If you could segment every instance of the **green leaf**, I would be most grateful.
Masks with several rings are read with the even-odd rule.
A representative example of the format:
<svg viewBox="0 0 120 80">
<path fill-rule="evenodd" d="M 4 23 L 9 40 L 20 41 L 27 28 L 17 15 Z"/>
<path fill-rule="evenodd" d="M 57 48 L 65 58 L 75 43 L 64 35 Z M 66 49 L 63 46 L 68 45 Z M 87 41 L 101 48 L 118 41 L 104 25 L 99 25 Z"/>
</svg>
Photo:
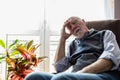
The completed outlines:
<svg viewBox="0 0 120 80">
<path fill-rule="evenodd" d="M 4 48 L 5 50 L 6 47 L 4 42 L 1 38 L 0 41 L 0 46 Z"/>
<path fill-rule="evenodd" d="M 8 47 L 10 48 L 15 46 L 13 45 L 18 45 L 16 44 L 20 41 L 17 39 Z"/>
<path fill-rule="evenodd" d="M 0 63 L 4 61 L 5 61 L 6 56 L 4 55 L 5 56 L 1 56 L 0 59 Z"/>
<path fill-rule="evenodd" d="M 27 42 L 26 46 L 25 44 L 27 51 L 33 44 L 33 40 L 29 40 L 31 41 Z"/>
<path fill-rule="evenodd" d="M 13 51 L 12 51 L 10 56 L 13 58 L 17 57 L 15 55 L 21 54 L 20 53 L 20 52 L 16 50 L 15 50 Z"/>
</svg>

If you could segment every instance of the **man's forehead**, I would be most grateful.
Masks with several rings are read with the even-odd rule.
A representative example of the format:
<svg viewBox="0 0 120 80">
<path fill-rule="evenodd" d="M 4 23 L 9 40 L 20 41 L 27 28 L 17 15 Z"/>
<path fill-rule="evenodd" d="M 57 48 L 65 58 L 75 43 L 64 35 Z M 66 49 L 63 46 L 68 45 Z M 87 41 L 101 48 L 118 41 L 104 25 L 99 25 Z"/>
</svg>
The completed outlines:
<svg viewBox="0 0 120 80">
<path fill-rule="evenodd" d="M 71 17 L 70 16 L 69 21 L 72 22 L 82 21 L 82 19 L 78 17 Z"/>
<path fill-rule="evenodd" d="M 68 19 L 77 20 L 81 20 L 81 18 L 77 17 L 73 17 L 75 16 L 71 17 Z"/>
<path fill-rule="evenodd" d="M 70 23 L 71 22 L 73 24 L 74 24 L 79 21 L 82 21 L 82 19 L 78 17 L 71 17 L 68 19 Z"/>
</svg>

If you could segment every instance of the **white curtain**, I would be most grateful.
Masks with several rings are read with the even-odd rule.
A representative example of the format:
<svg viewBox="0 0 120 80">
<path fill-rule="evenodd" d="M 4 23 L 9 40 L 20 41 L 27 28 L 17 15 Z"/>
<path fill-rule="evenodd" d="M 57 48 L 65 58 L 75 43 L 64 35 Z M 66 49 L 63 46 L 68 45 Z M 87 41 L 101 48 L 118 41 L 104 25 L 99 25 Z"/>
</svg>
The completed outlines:
<svg viewBox="0 0 120 80">
<path fill-rule="evenodd" d="M 114 17 L 114 0 L 105 0 L 105 6 L 106 18 L 109 19 L 113 19 Z"/>
</svg>

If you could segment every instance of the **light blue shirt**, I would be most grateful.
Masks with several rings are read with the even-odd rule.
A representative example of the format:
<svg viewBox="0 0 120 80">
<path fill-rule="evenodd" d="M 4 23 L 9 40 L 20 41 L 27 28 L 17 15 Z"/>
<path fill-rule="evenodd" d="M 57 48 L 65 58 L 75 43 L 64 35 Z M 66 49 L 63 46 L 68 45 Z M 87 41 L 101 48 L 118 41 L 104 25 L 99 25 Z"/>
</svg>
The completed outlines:
<svg viewBox="0 0 120 80">
<path fill-rule="evenodd" d="M 116 40 L 116 38 L 113 32 L 109 30 L 106 30 L 106 31 L 103 38 L 104 50 L 103 52 L 98 59 L 104 59 L 102 58 L 107 59 L 112 61 L 114 65 L 112 69 L 110 70 L 120 70 L 119 66 L 120 64 L 120 50 Z M 66 55 L 65 57 L 64 57 L 55 64 L 56 69 L 61 71 L 65 71 L 66 70 L 71 66 L 67 57 Z"/>
<path fill-rule="evenodd" d="M 107 30 L 104 36 L 104 50 L 100 57 L 98 58 L 101 59 L 101 58 L 110 59 L 114 64 L 114 65 L 112 69 L 113 70 L 114 70 L 118 69 L 119 71 L 120 59 L 120 50 L 116 40 L 116 38 L 113 32 L 109 30 Z"/>
</svg>

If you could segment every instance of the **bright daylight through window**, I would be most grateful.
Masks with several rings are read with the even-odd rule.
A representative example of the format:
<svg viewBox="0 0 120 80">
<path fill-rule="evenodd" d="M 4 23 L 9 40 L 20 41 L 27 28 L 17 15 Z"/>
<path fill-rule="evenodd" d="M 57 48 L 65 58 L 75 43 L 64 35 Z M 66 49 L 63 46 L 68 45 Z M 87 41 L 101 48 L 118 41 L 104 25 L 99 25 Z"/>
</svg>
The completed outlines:
<svg viewBox="0 0 120 80">
<path fill-rule="evenodd" d="M 60 32 L 63 24 L 65 20 L 71 16 L 78 16 L 82 18 L 86 21 L 94 20 L 111 19 L 113 18 L 113 0 L 6 0 L 0 0 L 0 25 L 2 29 L 0 29 L 0 39 L 8 40 L 7 38 L 9 37 L 9 41 L 13 40 L 19 36 L 23 36 L 24 40 L 28 39 L 29 36 L 31 36 L 30 39 L 32 39 L 42 44 L 40 48 L 40 53 L 37 54 L 48 56 L 49 57 L 42 66 L 42 70 L 52 72 L 50 73 L 54 72 L 54 68 L 52 64 L 54 63 L 53 61 L 56 49 L 58 44 Z M 3 72 L 4 75 L 5 70 L 2 69 L 4 64 L 0 64 L 0 78 Z M 0 55 L 2 55 L 3 51 L 0 47 Z M 67 43 L 68 44 L 71 39 L 69 39 Z M 112 5 L 111 2 L 111 1 L 112 1 Z M 28 37 L 26 36 L 29 35 Z"/>
</svg>

